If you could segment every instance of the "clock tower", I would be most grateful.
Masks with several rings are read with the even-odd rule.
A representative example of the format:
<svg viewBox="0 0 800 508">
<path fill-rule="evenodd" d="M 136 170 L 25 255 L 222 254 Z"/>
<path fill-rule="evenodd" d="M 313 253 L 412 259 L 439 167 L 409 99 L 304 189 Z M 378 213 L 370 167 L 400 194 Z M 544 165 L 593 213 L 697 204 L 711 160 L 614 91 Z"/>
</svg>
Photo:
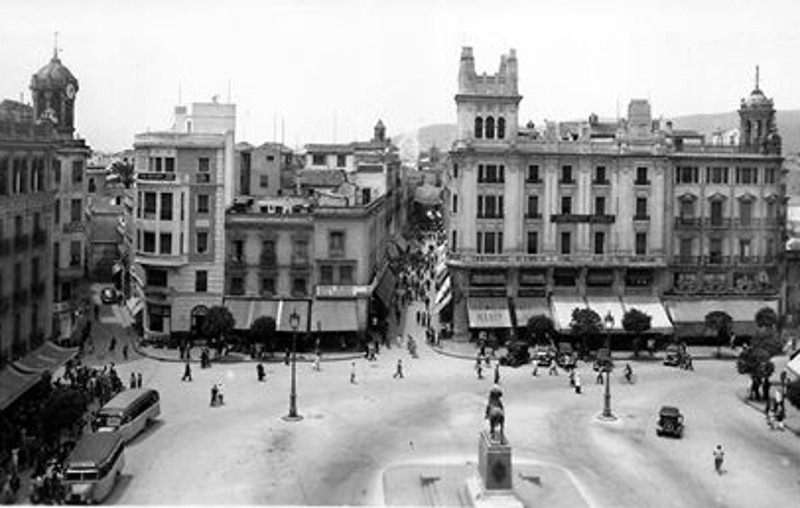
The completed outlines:
<svg viewBox="0 0 800 508">
<path fill-rule="evenodd" d="M 58 56 L 58 48 L 55 48 L 51 61 L 32 76 L 30 87 L 33 99 L 35 119 L 39 120 L 47 118 L 54 123 L 58 133 L 70 138 L 74 132 L 75 99 L 79 86 L 77 80 L 67 67 L 63 65 Z"/>
</svg>

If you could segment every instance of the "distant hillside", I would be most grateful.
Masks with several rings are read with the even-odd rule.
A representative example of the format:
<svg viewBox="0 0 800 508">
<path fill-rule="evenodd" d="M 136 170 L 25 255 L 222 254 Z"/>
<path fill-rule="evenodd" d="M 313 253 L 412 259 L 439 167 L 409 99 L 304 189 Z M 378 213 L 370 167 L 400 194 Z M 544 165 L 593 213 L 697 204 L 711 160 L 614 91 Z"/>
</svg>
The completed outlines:
<svg viewBox="0 0 800 508">
<path fill-rule="evenodd" d="M 396 136 L 395 141 L 403 153 L 406 160 L 416 160 L 416 155 L 434 145 L 444 151 L 449 149 L 456 137 L 456 126 L 452 124 L 433 124 L 422 127 L 416 131 L 406 133 Z M 709 137 L 716 129 L 730 130 L 738 127 L 738 114 L 734 112 L 725 113 L 681 116 L 672 118 L 674 128 L 696 130 Z M 783 141 L 783 151 L 784 155 L 800 153 L 800 110 L 784 110 L 777 113 L 778 129 Z"/>
</svg>

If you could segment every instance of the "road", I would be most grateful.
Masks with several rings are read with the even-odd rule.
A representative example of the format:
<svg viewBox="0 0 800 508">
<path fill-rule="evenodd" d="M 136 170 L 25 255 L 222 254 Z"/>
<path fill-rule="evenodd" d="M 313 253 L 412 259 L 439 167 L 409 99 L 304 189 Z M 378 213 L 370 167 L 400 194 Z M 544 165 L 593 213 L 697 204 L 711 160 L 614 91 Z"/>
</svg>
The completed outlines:
<svg viewBox="0 0 800 508">
<path fill-rule="evenodd" d="M 491 378 L 476 380 L 472 362 L 439 355 L 423 345 L 417 360 L 398 348 L 383 349 L 378 362 L 357 361 L 357 384 L 349 383 L 350 362 L 324 362 L 321 373 L 313 371 L 310 364 L 298 365 L 298 409 L 304 420 L 292 423 L 280 419 L 288 412 L 289 368 L 280 363 L 267 365 L 267 383 L 257 383 L 254 364 L 215 365 L 207 370 L 194 369 L 194 382 L 180 382 L 183 365 L 137 357 L 117 364 L 123 381 L 131 371 L 145 372 L 145 385 L 158 389 L 162 396 L 162 419 L 128 446 L 125 477 L 108 502 L 122 504 L 382 505 L 381 470 L 393 464 L 428 461 L 477 460 L 477 433 L 486 425 L 482 418 Z M 587 505 L 623 507 L 795 506 L 800 496 L 800 440 L 792 433 L 768 431 L 762 415 L 740 401 L 736 393 L 748 385 L 728 361 L 697 361 L 694 373 L 645 362 L 635 364 L 638 382 L 632 386 L 612 378 L 612 401 L 619 421 L 605 424 L 595 419 L 602 407 L 602 385 L 596 385 L 589 366 L 581 365 L 585 393 L 574 394 L 565 375 L 532 377 L 530 368 L 502 370 L 507 433 L 518 461 L 543 461 L 569 470 L 585 494 Z M 680 406 L 687 420 L 684 439 L 658 438 L 653 430 L 658 409 L 663 404 Z M 725 475 L 715 474 L 711 450 L 719 443 L 726 449 Z M 224 382 L 226 406 L 209 408 L 211 384 Z M 398 357 L 404 360 L 406 378 L 392 378 Z"/>
</svg>

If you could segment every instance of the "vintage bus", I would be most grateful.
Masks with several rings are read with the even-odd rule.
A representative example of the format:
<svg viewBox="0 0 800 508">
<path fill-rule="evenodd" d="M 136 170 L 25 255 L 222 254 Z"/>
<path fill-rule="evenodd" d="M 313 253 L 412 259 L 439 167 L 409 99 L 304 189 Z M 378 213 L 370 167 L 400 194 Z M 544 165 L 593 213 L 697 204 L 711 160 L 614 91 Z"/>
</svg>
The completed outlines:
<svg viewBox="0 0 800 508">
<path fill-rule="evenodd" d="M 67 502 L 85 504 L 101 502 L 111 493 L 124 467 L 124 441 L 121 434 L 117 432 L 105 432 L 85 435 L 77 444 L 70 454 L 65 464 L 64 483 L 67 490 Z"/>
<path fill-rule="evenodd" d="M 95 428 L 99 431 L 119 431 L 127 443 L 137 435 L 154 419 L 160 415 L 160 400 L 159 393 L 153 389 L 130 389 L 120 393 L 102 407 L 97 414 L 95 421 Z"/>
</svg>

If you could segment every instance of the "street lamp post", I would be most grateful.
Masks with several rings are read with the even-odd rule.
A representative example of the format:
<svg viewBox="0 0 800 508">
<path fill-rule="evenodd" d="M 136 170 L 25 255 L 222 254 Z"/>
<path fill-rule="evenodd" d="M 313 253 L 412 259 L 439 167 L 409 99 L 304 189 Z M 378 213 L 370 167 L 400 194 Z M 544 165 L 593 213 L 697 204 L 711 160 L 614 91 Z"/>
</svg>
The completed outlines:
<svg viewBox="0 0 800 508">
<path fill-rule="evenodd" d="M 604 405 L 602 414 L 602 418 L 606 420 L 612 420 L 616 419 L 611 410 L 610 374 L 611 368 L 611 351 L 610 336 L 614 323 L 614 318 L 609 311 L 604 319 L 604 323 L 606 330 L 606 347 L 609 357 L 609 364 L 605 365 L 606 373 L 606 378 L 604 396 Z"/>
<path fill-rule="evenodd" d="M 289 413 L 282 418 L 287 421 L 298 421 L 304 418 L 298 414 L 297 409 L 296 400 L 297 396 L 296 391 L 296 342 L 297 332 L 300 322 L 300 317 L 294 309 L 292 313 L 289 317 L 289 322 L 293 332 L 292 347 L 291 380 L 291 387 L 289 403 Z"/>
</svg>

